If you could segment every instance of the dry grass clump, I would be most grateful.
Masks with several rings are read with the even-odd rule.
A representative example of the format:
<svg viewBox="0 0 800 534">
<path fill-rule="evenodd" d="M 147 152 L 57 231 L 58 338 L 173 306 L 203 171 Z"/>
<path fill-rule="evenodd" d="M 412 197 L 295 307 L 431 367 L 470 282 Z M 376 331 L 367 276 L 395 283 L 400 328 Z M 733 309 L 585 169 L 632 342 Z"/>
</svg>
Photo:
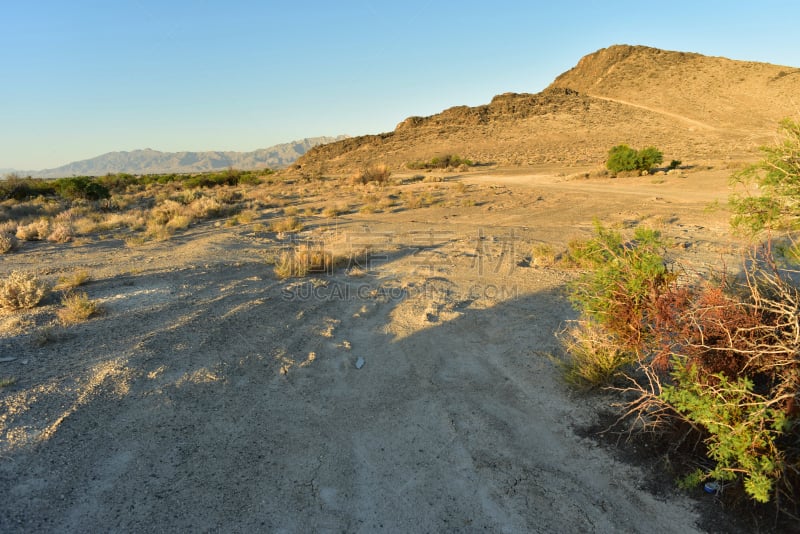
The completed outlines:
<svg viewBox="0 0 800 534">
<path fill-rule="evenodd" d="M 429 191 L 408 191 L 403 193 L 403 198 L 404 204 L 407 209 L 417 209 L 429 207 L 442 203 L 442 199 L 436 192 L 428 190 Z"/>
<path fill-rule="evenodd" d="M 270 224 L 270 230 L 277 233 L 294 232 L 300 232 L 303 228 L 303 224 L 297 217 L 292 216 L 274 221 Z"/>
<path fill-rule="evenodd" d="M 185 209 L 185 213 L 184 214 L 196 219 L 206 219 L 220 216 L 227 210 L 223 204 L 219 199 L 212 197 L 202 197 L 191 201 Z"/>
<path fill-rule="evenodd" d="M 620 347 L 615 337 L 605 329 L 590 321 L 576 321 L 573 325 L 561 332 L 558 336 L 570 358 L 565 362 L 558 362 L 562 367 L 564 379 L 571 385 L 581 388 L 588 388 L 598 384 L 609 383 L 613 377 L 619 373 L 621 367 L 633 361 L 631 354 Z"/>
<path fill-rule="evenodd" d="M 316 247 L 309 245 L 302 245 L 290 250 L 283 252 L 276 262 L 274 269 L 275 274 L 282 279 L 294 277 L 301 277 L 311 274 L 330 274 L 337 267 L 343 264 L 347 259 L 344 257 L 337 256 L 321 247 Z"/>
<path fill-rule="evenodd" d="M 90 274 L 85 270 L 79 270 L 70 274 L 59 277 L 58 281 L 54 288 L 57 290 L 70 290 L 85 284 L 91 280 Z"/>
<path fill-rule="evenodd" d="M 16 237 L 10 234 L 0 233 L 0 254 L 4 254 L 16 250 L 18 247 L 18 241 Z"/>
<path fill-rule="evenodd" d="M 11 310 L 28 309 L 35 307 L 47 295 L 49 288 L 36 275 L 19 271 L 13 271 L 8 277 L 0 282 L 0 308 Z"/>
<path fill-rule="evenodd" d="M 248 209 L 240 212 L 234 217 L 238 224 L 247 224 L 251 223 L 258 218 L 259 215 L 258 212 L 252 209 Z"/>
<path fill-rule="evenodd" d="M 557 262 L 557 253 L 552 245 L 545 243 L 538 243 L 532 247 L 531 254 L 531 265 L 538 267 L 551 267 Z"/>
<path fill-rule="evenodd" d="M 383 184 L 387 183 L 391 175 L 391 171 L 388 165 L 384 164 L 375 164 L 377 165 L 372 165 L 356 173 L 350 177 L 350 182 L 355 185 L 360 184 L 364 185 L 370 183 Z"/>
<path fill-rule="evenodd" d="M 322 210 L 321 215 L 326 218 L 335 218 L 347 212 L 340 207 L 328 206 Z"/>
<path fill-rule="evenodd" d="M 62 324 L 69 325 L 82 322 L 101 312 L 100 306 L 94 301 L 90 300 L 87 294 L 83 292 L 71 292 L 63 297 L 62 302 L 63 307 L 57 311 L 57 315 Z"/>
<path fill-rule="evenodd" d="M 280 278 L 288 278 L 305 276 L 310 273 L 328 273 L 333 269 L 334 263 L 334 258 L 332 254 L 321 248 L 314 248 L 304 245 L 287 251 L 283 252 L 275 265 L 275 274 Z"/>
</svg>

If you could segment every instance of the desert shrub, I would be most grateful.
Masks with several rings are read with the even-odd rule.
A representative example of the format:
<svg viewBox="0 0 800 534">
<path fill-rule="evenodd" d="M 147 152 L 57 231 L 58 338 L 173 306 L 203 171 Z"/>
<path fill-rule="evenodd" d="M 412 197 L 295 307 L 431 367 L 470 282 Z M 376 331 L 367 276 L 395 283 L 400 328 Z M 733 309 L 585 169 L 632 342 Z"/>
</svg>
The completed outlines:
<svg viewBox="0 0 800 534">
<path fill-rule="evenodd" d="M 112 192 L 121 193 L 126 191 L 129 187 L 141 184 L 140 179 L 130 174 L 124 173 L 110 174 L 96 178 L 96 182 Z"/>
<path fill-rule="evenodd" d="M 50 222 L 45 218 L 41 218 L 26 225 L 19 225 L 17 228 L 16 237 L 25 241 L 33 241 L 46 239 L 50 231 Z"/>
<path fill-rule="evenodd" d="M 110 197 L 110 192 L 107 187 L 96 181 L 92 177 L 80 176 L 78 177 L 62 178 L 55 181 L 53 185 L 57 194 L 63 198 L 69 200 L 79 199 L 94 200 L 106 199 Z"/>
<path fill-rule="evenodd" d="M 203 174 L 186 178 L 182 182 L 184 186 L 189 188 L 210 187 L 215 187 L 225 185 L 237 185 L 243 173 L 239 170 L 235 169 L 228 169 L 220 173 L 207 174 Z"/>
<path fill-rule="evenodd" d="M 745 189 L 745 193 L 738 193 L 731 196 L 730 203 L 734 213 L 733 224 L 735 228 L 754 234 L 764 230 L 796 229 L 800 224 L 800 149 L 800 122 L 786 119 L 781 122 L 781 141 L 771 146 L 761 147 L 762 160 L 735 173 L 731 178 L 732 185 Z M 753 194 L 754 186 L 757 186 L 758 194 Z"/>
<path fill-rule="evenodd" d="M 410 169 L 418 170 L 425 169 L 442 169 L 464 167 L 470 167 L 474 165 L 474 162 L 468 159 L 463 158 L 457 155 L 450 154 L 437 157 L 435 157 L 428 161 L 420 161 L 410 162 L 405 165 Z"/>
<path fill-rule="evenodd" d="M 100 313 L 101 309 L 97 302 L 90 300 L 87 294 L 83 292 L 71 292 L 64 296 L 61 302 L 63 307 L 57 311 L 57 315 L 62 324 L 69 325 L 83 322 L 91 317 Z"/>
<path fill-rule="evenodd" d="M 293 232 L 300 232 L 303 228 L 303 224 L 297 217 L 292 216 L 272 222 L 269 227 L 272 232 L 280 233 Z"/>
<path fill-rule="evenodd" d="M 663 161 L 663 155 L 659 150 L 654 147 L 648 147 L 637 151 L 625 144 L 621 144 L 613 147 L 609 151 L 606 166 L 609 171 L 613 173 L 617 173 L 629 171 L 648 171 Z"/>
<path fill-rule="evenodd" d="M 555 249 L 552 245 L 545 243 L 538 243 L 531 248 L 531 265 L 538 267 L 549 267 L 555 265 L 557 258 L 557 254 Z"/>
<path fill-rule="evenodd" d="M 14 174 L 7 176 L 5 180 L 0 180 L 0 200 L 10 199 L 20 201 L 39 196 L 50 196 L 55 194 L 55 189 L 51 181 L 31 178 L 22 178 Z"/>
<path fill-rule="evenodd" d="M 708 449 L 707 456 L 715 462 L 711 470 L 692 473 L 701 480 L 732 481 L 742 478 L 745 491 L 757 502 L 766 503 L 773 496 L 776 482 L 787 469 L 786 456 L 780 449 L 779 442 L 790 425 L 783 407 L 767 396 L 756 394 L 754 381 L 746 376 L 732 378 L 723 373 L 702 376 L 697 368 L 678 361 L 674 365 L 673 384 L 663 386 L 661 398 L 689 421 L 704 429 L 709 434 L 705 441 Z"/>
<path fill-rule="evenodd" d="M 606 166 L 608 170 L 614 173 L 636 170 L 637 168 L 637 151 L 625 144 L 621 144 L 613 147 L 609 151 Z"/>
<path fill-rule="evenodd" d="M 336 218 L 347 212 L 343 208 L 334 206 L 328 206 L 323 208 L 319 215 L 325 218 Z"/>
<path fill-rule="evenodd" d="M 47 241 L 58 243 L 66 243 L 72 240 L 74 233 L 72 226 L 68 223 L 60 222 L 53 225 L 47 237 Z"/>
<path fill-rule="evenodd" d="M 589 388 L 602 384 L 607 384 L 617 375 L 620 369 L 634 361 L 630 352 L 621 347 L 612 333 L 596 323 L 588 320 L 575 321 L 571 326 L 560 332 L 557 337 L 569 355 L 566 361 L 558 362 L 562 369 L 564 378 L 569 384 L 581 388 Z"/>
<path fill-rule="evenodd" d="M 369 166 L 350 177 L 353 184 L 365 184 L 372 183 L 383 184 L 387 183 L 391 175 L 391 171 L 387 164 L 378 164 Z"/>
<path fill-rule="evenodd" d="M 586 318 L 600 325 L 616 337 L 621 347 L 634 352 L 639 352 L 657 297 L 666 291 L 675 278 L 668 268 L 663 245 L 658 231 L 642 228 L 636 229 L 632 240 L 625 241 L 620 233 L 604 227 L 596 221 L 594 237 L 585 241 L 571 243 L 568 253 L 570 261 L 591 269 L 570 285 L 570 300 Z"/>
<path fill-rule="evenodd" d="M 630 428 L 663 436 L 680 428 L 682 436 L 670 441 L 703 443 L 687 452 L 674 465 L 705 465 L 703 470 L 692 469 L 682 480 L 684 487 L 710 480 L 734 489 L 757 503 L 774 502 L 778 512 L 796 520 L 800 486 L 800 292 L 790 273 L 778 267 L 770 239 L 744 263 L 742 277 L 731 280 L 722 273 L 708 281 L 685 279 L 681 283 L 657 261 L 658 253 L 649 237 L 635 239 L 636 246 L 625 246 L 618 235 L 598 226 L 596 238 L 569 245 L 572 262 L 591 269 L 571 287 L 571 299 L 581 314 L 581 327 L 565 338 L 565 346 L 574 353 L 565 368 L 582 382 L 606 379 L 614 349 L 631 356 L 630 363 L 616 369 L 626 385 L 612 387 L 624 396 L 622 417 L 634 419 Z M 738 214 L 733 222 L 754 231 L 794 226 L 800 219 L 800 208 L 796 207 L 800 173 L 800 126 L 784 121 L 786 139 L 776 147 L 765 149 L 765 160 L 735 175 L 734 180 L 762 185 L 760 197 L 733 197 L 731 202 Z M 686 458 L 697 451 L 707 458 Z"/>
<path fill-rule="evenodd" d="M 12 235 L 4 233 L 0 233 L 0 254 L 4 254 L 16 250 L 18 247 L 18 242 L 16 237 Z"/>
<path fill-rule="evenodd" d="M 571 287 L 571 299 L 582 315 L 576 325 L 559 336 L 570 356 L 564 366 L 566 379 L 583 386 L 606 382 L 619 375 L 624 386 L 613 386 L 626 400 L 623 416 L 633 418 L 637 424 L 630 427 L 660 435 L 684 427 L 683 443 L 690 435 L 703 444 L 702 450 L 711 466 L 683 478 L 685 484 L 711 480 L 737 486 L 755 502 L 775 501 L 779 507 L 798 502 L 800 467 L 800 293 L 769 261 L 753 259 L 746 264 L 744 282 L 732 284 L 724 276 L 709 282 L 678 285 L 674 276 L 658 261 L 658 242 L 645 235 L 636 247 L 625 247 L 617 234 L 598 227 L 597 236 L 576 249 L 584 264 L 595 266 Z M 677 462 L 686 465 L 698 462 L 685 457 Z"/>
<path fill-rule="evenodd" d="M 321 247 L 317 247 L 305 244 L 282 253 L 275 265 L 274 270 L 276 276 L 283 279 L 293 277 L 301 277 L 312 273 L 323 274 L 328 274 L 336 267 L 339 260 L 330 252 Z"/>
<path fill-rule="evenodd" d="M 27 309 L 35 307 L 47 294 L 49 289 L 46 284 L 40 281 L 38 277 L 32 274 L 19 271 L 13 271 L 9 276 L 0 282 L 0 308 L 11 310 Z"/>
<path fill-rule="evenodd" d="M 637 164 L 636 169 L 643 171 L 648 171 L 663 162 L 663 153 L 654 147 L 647 147 L 637 152 L 636 160 Z"/>
<path fill-rule="evenodd" d="M 668 166 L 668 170 L 673 170 L 678 168 L 682 163 L 680 160 L 671 160 Z"/>
<path fill-rule="evenodd" d="M 194 218 L 201 219 L 206 219 L 219 216 L 227 212 L 225 207 L 218 199 L 211 197 L 202 197 L 192 200 L 185 209 L 186 214 Z"/>
<path fill-rule="evenodd" d="M 88 271 L 84 270 L 78 270 L 70 274 L 59 277 L 56 285 L 53 289 L 60 290 L 70 290 L 85 284 L 92 279 Z"/>
</svg>

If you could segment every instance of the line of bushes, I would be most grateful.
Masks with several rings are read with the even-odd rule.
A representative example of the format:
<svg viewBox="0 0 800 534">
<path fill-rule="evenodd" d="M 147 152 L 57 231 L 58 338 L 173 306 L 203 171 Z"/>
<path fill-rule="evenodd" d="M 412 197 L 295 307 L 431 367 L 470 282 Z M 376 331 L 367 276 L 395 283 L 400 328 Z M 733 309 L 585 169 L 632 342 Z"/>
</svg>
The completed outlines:
<svg viewBox="0 0 800 534">
<path fill-rule="evenodd" d="M 176 183 L 188 189 L 217 187 L 225 185 L 256 184 L 275 171 L 267 169 L 256 171 L 242 171 L 235 169 L 228 169 L 221 172 L 190 175 L 170 173 L 166 174 L 134 175 L 124 173 L 110 174 L 99 177 L 80 176 L 55 179 L 22 178 L 15 175 L 8 176 L 5 180 L 0 180 L 0 200 L 11 199 L 21 201 L 41 196 L 48 197 L 58 196 L 67 200 L 83 199 L 92 200 L 100 200 L 108 198 L 112 192 L 123 192 L 130 187 L 145 186 L 155 183 L 159 184 Z"/>
<path fill-rule="evenodd" d="M 474 162 L 468 159 L 463 158 L 457 155 L 450 154 L 450 155 L 435 157 L 428 161 L 419 161 L 406 163 L 408 168 L 414 170 L 443 169 L 463 167 L 470 167 L 474 165 Z"/>
</svg>

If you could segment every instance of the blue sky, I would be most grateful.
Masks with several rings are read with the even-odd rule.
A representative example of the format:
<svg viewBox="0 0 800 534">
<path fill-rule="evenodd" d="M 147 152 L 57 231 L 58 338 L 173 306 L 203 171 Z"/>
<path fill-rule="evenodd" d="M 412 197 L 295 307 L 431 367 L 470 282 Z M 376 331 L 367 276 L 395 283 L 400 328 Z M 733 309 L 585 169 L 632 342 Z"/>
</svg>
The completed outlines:
<svg viewBox="0 0 800 534">
<path fill-rule="evenodd" d="M 538 92 L 589 52 L 614 44 L 635 44 L 800 67 L 800 40 L 797 33 L 800 3 L 793 1 L 731 2 L 698 0 L 693 2 L 469 1 L 334 1 L 124 1 L 38 1 L 0 0 L 0 168 L 39 170 L 117 150 L 252 150 L 304 137 L 345 134 L 356 135 L 388 131 L 409 115 L 429 115 L 455 105 L 480 105 L 502 92 Z"/>
</svg>

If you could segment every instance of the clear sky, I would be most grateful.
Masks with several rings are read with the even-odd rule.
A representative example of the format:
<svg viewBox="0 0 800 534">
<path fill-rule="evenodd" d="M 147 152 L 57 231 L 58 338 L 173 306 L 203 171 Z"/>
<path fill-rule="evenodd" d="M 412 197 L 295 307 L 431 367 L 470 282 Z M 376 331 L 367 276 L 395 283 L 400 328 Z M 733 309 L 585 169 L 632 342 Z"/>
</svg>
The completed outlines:
<svg viewBox="0 0 800 534">
<path fill-rule="evenodd" d="M 111 151 L 150 148 L 166 151 L 195 150 L 252 150 L 305 137 L 345 134 L 357 135 L 390 131 L 408 115 L 431 115 L 454 105 L 480 105 L 502 92 L 538 92 L 587 53 L 615 44 L 635 44 L 800 67 L 800 3 L 795 0 L 656 2 L 409 0 L 245 1 L 57 0 L 0 0 L 0 168 L 31 170 L 53 167 Z"/>
</svg>

